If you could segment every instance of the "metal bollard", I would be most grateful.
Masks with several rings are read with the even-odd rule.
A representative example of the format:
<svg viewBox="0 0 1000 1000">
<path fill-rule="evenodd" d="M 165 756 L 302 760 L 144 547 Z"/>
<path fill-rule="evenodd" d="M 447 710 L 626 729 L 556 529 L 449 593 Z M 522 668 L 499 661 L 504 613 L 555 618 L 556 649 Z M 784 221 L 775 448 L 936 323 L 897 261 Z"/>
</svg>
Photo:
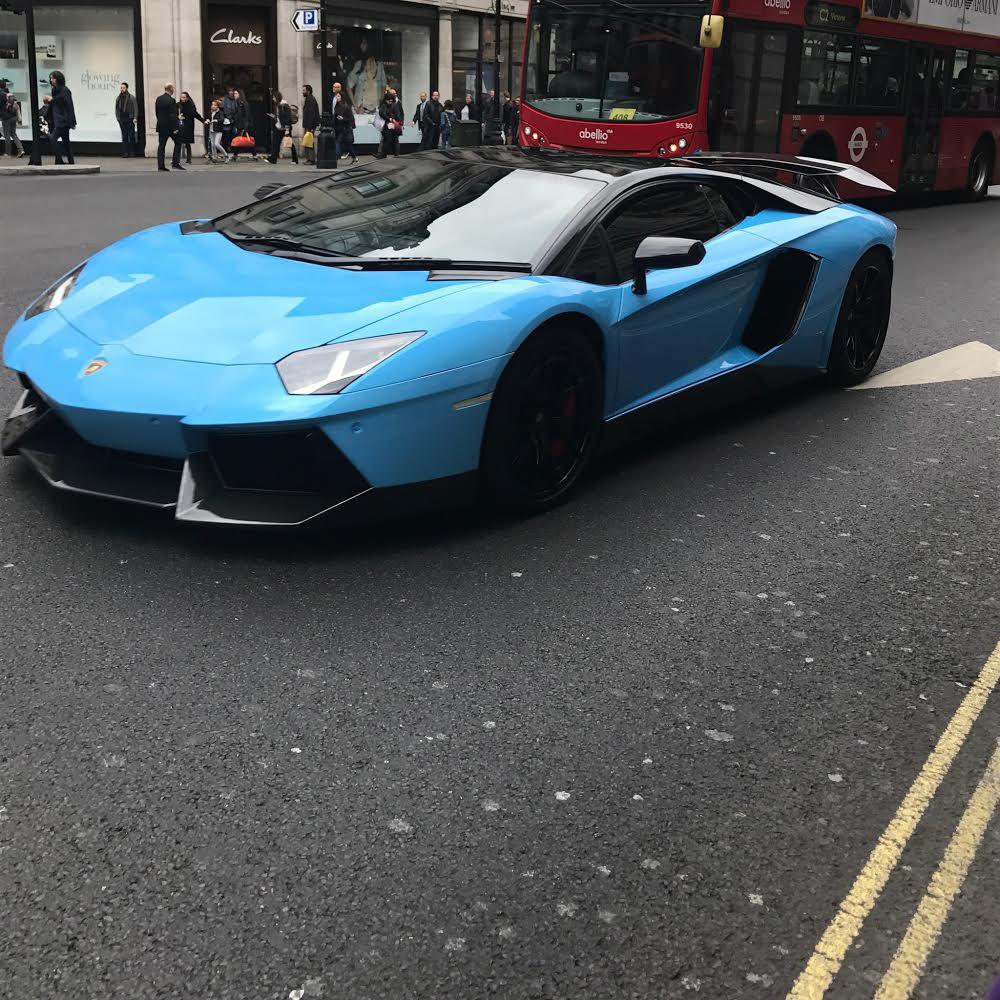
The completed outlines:
<svg viewBox="0 0 1000 1000">
<path fill-rule="evenodd" d="M 327 170 L 335 170 L 337 165 L 336 154 L 336 143 L 332 115 L 328 113 L 322 113 L 319 127 L 316 131 L 314 139 L 315 147 L 315 161 L 318 169 Z"/>
</svg>

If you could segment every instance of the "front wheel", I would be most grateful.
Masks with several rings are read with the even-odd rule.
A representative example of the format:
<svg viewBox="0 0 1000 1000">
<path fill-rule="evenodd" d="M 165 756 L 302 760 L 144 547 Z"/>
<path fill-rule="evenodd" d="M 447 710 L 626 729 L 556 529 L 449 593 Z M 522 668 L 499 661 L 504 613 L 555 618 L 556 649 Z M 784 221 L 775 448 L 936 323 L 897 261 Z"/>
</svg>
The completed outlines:
<svg viewBox="0 0 1000 1000">
<path fill-rule="evenodd" d="M 847 283 L 831 347 L 827 370 L 829 380 L 835 385 L 846 386 L 859 384 L 867 378 L 877 362 L 884 344 L 888 326 L 891 303 L 892 262 L 886 253 L 874 249 L 869 251 L 858 261 Z"/>
<path fill-rule="evenodd" d="M 503 373 L 492 400 L 483 443 L 481 469 L 484 488 L 488 501 L 504 510 L 519 513 L 540 512 L 563 500 L 582 476 L 596 448 L 603 420 L 603 371 L 596 352 L 587 337 L 568 327 L 557 327 L 537 333 L 518 350 Z"/>
</svg>

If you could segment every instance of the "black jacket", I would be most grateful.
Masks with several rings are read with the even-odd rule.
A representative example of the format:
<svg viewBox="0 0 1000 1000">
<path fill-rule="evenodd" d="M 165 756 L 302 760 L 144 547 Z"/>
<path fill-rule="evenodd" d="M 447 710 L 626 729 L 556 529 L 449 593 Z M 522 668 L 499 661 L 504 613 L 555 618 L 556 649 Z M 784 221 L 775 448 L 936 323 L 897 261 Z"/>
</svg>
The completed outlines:
<svg viewBox="0 0 1000 1000">
<path fill-rule="evenodd" d="M 353 107 L 349 102 L 342 98 L 334 105 L 334 127 L 336 136 L 341 139 L 346 137 L 356 126 L 356 122 Z"/>
<path fill-rule="evenodd" d="M 136 98 L 131 93 L 127 91 L 118 95 L 115 105 L 115 109 L 116 119 L 120 122 L 136 121 L 138 114 L 138 108 Z"/>
<path fill-rule="evenodd" d="M 440 102 L 433 99 L 429 99 L 425 109 L 423 126 L 425 130 L 429 128 L 435 129 L 439 127 L 443 106 Z"/>
<path fill-rule="evenodd" d="M 70 89 L 65 86 L 57 86 L 52 88 L 51 115 L 51 124 L 53 128 L 59 129 L 63 128 L 74 129 L 77 125 L 74 106 Z"/>
<path fill-rule="evenodd" d="M 180 117 L 180 132 L 179 141 L 186 143 L 193 143 L 195 139 L 195 119 L 204 123 L 205 119 L 198 111 L 193 99 L 186 102 L 177 102 L 177 110 Z"/>
<path fill-rule="evenodd" d="M 303 99 L 301 122 L 304 131 L 314 131 L 319 127 L 320 121 L 320 113 L 317 99 L 312 94 Z"/>
<path fill-rule="evenodd" d="M 383 132 L 393 132 L 398 135 L 402 132 L 402 126 L 404 117 L 402 108 L 398 99 L 391 103 L 384 99 L 379 106 L 379 115 L 387 123 L 383 128 Z M 391 121 L 396 121 L 400 127 L 394 130 L 390 129 L 387 124 Z"/>
<path fill-rule="evenodd" d="M 156 131 L 160 134 L 173 135 L 178 132 L 180 127 L 177 101 L 169 94 L 165 92 L 155 100 Z"/>
<path fill-rule="evenodd" d="M 468 109 L 469 117 L 469 121 L 480 121 L 480 114 L 479 109 L 475 103 L 467 105 L 463 103 L 455 109 L 455 115 L 458 120 L 463 120 L 463 113 L 467 106 Z"/>
</svg>

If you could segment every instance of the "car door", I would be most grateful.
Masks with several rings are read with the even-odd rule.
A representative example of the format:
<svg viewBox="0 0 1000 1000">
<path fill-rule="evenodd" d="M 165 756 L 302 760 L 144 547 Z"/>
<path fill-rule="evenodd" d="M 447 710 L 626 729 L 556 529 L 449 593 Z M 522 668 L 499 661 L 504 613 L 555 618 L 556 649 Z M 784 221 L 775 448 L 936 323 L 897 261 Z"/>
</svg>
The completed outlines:
<svg viewBox="0 0 1000 1000">
<path fill-rule="evenodd" d="M 613 411 L 622 412 L 752 360 L 739 341 L 766 270 L 765 256 L 774 245 L 734 226 L 738 218 L 723 197 L 712 188 L 692 183 L 665 182 L 635 192 L 604 222 L 604 230 L 621 284 L 619 317 L 613 331 L 618 343 L 619 371 Z M 693 266 L 648 272 L 646 295 L 634 293 L 631 282 L 634 253 L 640 242 L 649 235 L 703 240 L 706 250 L 704 260 Z"/>
</svg>

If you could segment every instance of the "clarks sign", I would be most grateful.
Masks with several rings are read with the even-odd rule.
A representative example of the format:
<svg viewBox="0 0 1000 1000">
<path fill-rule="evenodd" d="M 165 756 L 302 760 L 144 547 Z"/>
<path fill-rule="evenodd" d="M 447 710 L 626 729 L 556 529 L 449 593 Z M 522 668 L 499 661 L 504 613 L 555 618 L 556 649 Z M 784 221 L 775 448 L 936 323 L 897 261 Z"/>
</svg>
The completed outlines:
<svg viewBox="0 0 1000 1000">
<path fill-rule="evenodd" d="M 208 14 L 206 20 L 206 43 L 210 63 L 228 65 L 265 65 L 267 61 L 267 44 L 268 12 L 266 8 L 256 8 L 241 6 L 218 7 L 213 4 L 208 6 Z"/>
</svg>

